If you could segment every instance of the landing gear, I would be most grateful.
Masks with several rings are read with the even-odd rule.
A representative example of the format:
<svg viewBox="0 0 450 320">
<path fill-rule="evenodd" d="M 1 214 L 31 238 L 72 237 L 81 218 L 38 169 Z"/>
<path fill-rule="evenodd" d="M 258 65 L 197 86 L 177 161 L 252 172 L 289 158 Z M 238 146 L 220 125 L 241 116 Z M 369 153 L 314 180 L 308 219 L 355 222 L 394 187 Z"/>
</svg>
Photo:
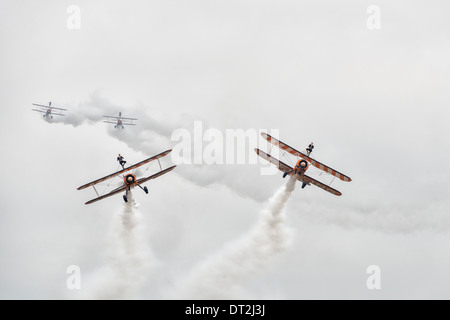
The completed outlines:
<svg viewBox="0 0 450 320">
<path fill-rule="evenodd" d="M 292 169 L 291 171 L 287 171 L 283 173 L 283 178 L 284 178 L 292 172 Z M 296 173 L 295 170 L 294 173 Z"/>
<path fill-rule="evenodd" d="M 123 195 L 123 198 L 125 202 L 128 202 L 127 196 L 125 195 Z"/>
<path fill-rule="evenodd" d="M 139 187 L 147 194 L 148 194 L 148 188 L 146 186 L 142 187 L 142 186 L 138 184 Z"/>
<path fill-rule="evenodd" d="M 303 182 L 302 185 L 302 189 L 306 187 L 307 183 L 305 182 Z"/>
</svg>

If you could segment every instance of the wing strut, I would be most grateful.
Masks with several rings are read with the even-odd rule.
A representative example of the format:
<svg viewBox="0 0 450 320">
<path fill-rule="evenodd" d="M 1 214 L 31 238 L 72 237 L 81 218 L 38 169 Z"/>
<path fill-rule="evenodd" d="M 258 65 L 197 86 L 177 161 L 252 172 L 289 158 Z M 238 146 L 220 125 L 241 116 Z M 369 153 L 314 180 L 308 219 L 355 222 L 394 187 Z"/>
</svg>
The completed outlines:
<svg viewBox="0 0 450 320">
<path fill-rule="evenodd" d="M 95 187 L 95 185 L 92 185 L 92 186 L 96 193 L 99 198 L 100 196 Z"/>
<path fill-rule="evenodd" d="M 160 170 L 162 170 L 162 166 L 161 166 L 159 158 L 158 157 L 158 161 L 160 168 Z"/>
</svg>

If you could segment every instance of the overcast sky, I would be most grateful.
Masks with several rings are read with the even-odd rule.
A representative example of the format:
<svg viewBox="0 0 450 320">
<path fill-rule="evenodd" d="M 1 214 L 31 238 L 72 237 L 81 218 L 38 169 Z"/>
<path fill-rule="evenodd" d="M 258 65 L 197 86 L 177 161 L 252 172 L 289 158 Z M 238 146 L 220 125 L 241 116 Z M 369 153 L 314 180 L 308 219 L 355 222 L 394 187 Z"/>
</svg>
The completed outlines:
<svg viewBox="0 0 450 320">
<path fill-rule="evenodd" d="M 181 0 L 159 1 L 0 1 L 0 104 L 2 120 L 0 131 L 3 177 L 0 206 L 0 299 L 38 299 L 119 298 L 158 299 L 184 298 L 347 299 L 449 299 L 450 188 L 448 184 L 450 151 L 448 128 L 449 112 L 450 36 L 449 5 L 447 1 L 295 1 L 244 0 L 238 1 Z M 279 244 L 263 238 L 267 213 L 287 182 L 281 175 L 260 175 L 263 164 L 195 165 L 179 164 L 173 172 L 147 183 L 149 194 L 133 189 L 136 207 L 125 206 L 120 195 L 86 206 L 84 202 L 96 196 L 93 190 L 75 190 L 78 186 L 117 170 L 116 154 L 121 153 L 130 164 L 177 146 L 171 137 L 176 128 L 193 132 L 197 121 L 206 129 L 231 130 L 277 131 L 281 140 L 301 151 L 314 140 L 313 157 L 350 176 L 353 182 L 333 181 L 332 186 L 344 194 L 339 198 L 311 185 L 303 190 L 297 183 L 275 225 Z M 48 103 L 68 109 L 66 118 L 47 121 L 32 110 L 32 103 Z M 136 126 L 120 131 L 102 122 L 102 115 L 119 113 L 139 119 Z M 81 269 L 81 290 L 67 289 L 68 267 L 74 265 Z M 367 289 L 368 266 L 378 266 L 381 273 L 381 289 Z M 135 227 L 131 240 L 121 235 L 130 216 Z M 116 250 L 125 243 L 135 245 L 131 257 Z M 130 258 L 124 274 L 114 271 L 118 261 Z M 248 255 L 247 251 L 260 244 L 263 255 Z M 232 280 L 230 286 L 215 281 L 225 275 Z M 128 279 L 130 272 L 140 277 Z M 170 157 L 162 164 L 171 165 Z M 121 276 L 127 284 L 117 282 Z M 119 292 L 125 285 L 126 295 Z"/>
</svg>

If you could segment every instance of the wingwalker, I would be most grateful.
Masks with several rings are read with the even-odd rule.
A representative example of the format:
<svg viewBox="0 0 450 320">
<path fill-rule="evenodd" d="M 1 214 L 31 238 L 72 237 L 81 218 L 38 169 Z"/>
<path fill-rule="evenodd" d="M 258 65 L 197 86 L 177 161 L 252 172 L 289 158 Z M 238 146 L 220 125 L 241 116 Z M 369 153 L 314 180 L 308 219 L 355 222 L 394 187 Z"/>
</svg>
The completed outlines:
<svg viewBox="0 0 450 320">
<path fill-rule="evenodd" d="M 169 154 L 173 150 L 168 150 L 155 156 L 146 159 L 140 162 L 126 168 L 124 166 L 126 161 L 124 161 L 120 153 L 118 159 L 123 169 L 114 173 L 88 183 L 77 188 L 79 190 L 92 186 L 96 193 L 98 197 L 88 201 L 84 204 L 89 204 L 106 198 L 121 192 L 125 191 L 123 198 L 126 203 L 128 200 L 128 194 L 133 187 L 137 186 L 143 190 L 148 195 L 148 189 L 146 186 L 142 187 L 141 185 L 147 181 L 158 177 L 173 170 L 176 166 L 175 165 L 163 170 L 160 163 L 159 159 Z M 123 179 L 123 183 L 119 187 L 114 189 L 108 193 L 100 195 L 95 187 L 95 185 L 106 180 L 107 180 L 120 175 L 122 175 Z M 135 169 L 154 160 L 158 160 L 159 165 L 161 171 L 157 172 L 157 173 L 147 177 L 137 179 L 135 174 L 133 174 Z"/>
<path fill-rule="evenodd" d="M 314 146 L 312 142 L 307 149 L 308 156 L 284 143 L 265 133 L 260 134 L 269 142 L 283 150 L 295 156 L 300 158 L 297 162 L 294 168 L 291 167 L 257 148 L 254 150 L 259 156 L 277 166 L 280 171 L 284 172 L 283 177 L 296 175 L 297 179 L 302 182 L 302 188 L 304 188 L 308 185 L 312 184 L 328 192 L 337 196 L 342 196 L 341 192 L 321 182 L 320 182 L 305 174 L 309 167 L 311 165 L 326 173 L 338 178 L 343 181 L 350 182 L 351 178 L 317 161 L 313 159 L 309 156 Z"/>
</svg>

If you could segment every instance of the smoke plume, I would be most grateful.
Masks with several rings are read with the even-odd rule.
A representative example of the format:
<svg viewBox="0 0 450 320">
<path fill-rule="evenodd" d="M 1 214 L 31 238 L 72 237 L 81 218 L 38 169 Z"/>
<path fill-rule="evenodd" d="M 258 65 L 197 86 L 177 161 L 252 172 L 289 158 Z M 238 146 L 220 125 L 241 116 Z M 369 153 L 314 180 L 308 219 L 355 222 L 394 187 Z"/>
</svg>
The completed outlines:
<svg viewBox="0 0 450 320">
<path fill-rule="evenodd" d="M 154 261 L 146 244 L 144 237 L 145 233 L 141 221 L 142 217 L 137 204 L 133 198 L 129 191 L 128 202 L 124 203 L 123 210 L 114 216 L 110 235 L 108 243 L 110 252 L 108 258 L 108 265 L 103 269 L 98 271 L 96 276 L 92 277 L 96 281 L 83 287 L 88 292 L 86 299 L 135 299 L 139 298 L 140 290 L 146 282 L 152 268 Z"/>
<path fill-rule="evenodd" d="M 174 299 L 245 299 L 249 298 L 242 285 L 248 277 L 260 271 L 276 255 L 285 250 L 289 243 L 290 237 L 289 230 L 285 224 L 285 217 L 283 210 L 295 186 L 296 178 L 292 177 L 271 197 L 261 213 L 258 223 L 255 228 L 239 240 L 225 247 L 222 251 L 206 260 L 184 282 L 178 289 Z"/>
</svg>

